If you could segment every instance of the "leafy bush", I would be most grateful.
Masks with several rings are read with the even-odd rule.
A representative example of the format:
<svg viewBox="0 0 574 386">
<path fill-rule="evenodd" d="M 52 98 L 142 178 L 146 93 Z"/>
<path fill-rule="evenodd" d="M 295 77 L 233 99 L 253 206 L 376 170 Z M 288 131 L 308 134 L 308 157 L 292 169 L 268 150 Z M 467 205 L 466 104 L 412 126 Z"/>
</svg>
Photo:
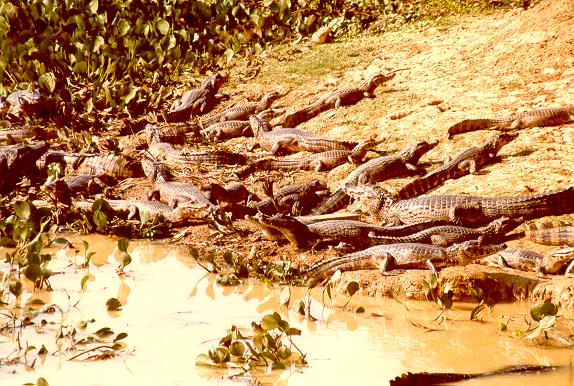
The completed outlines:
<svg viewBox="0 0 574 386">
<path fill-rule="evenodd" d="M 334 22 L 344 30 L 353 25 L 362 29 L 388 14 L 400 14 L 407 20 L 458 11 L 466 6 L 475 6 L 476 1 L 366 0 L 303 1 L 285 0 L 242 1 L 238 0 L 209 0 L 197 1 L 175 0 L 152 1 L 134 0 L 7 0 L 0 5 L 0 96 L 35 81 L 75 114 L 83 114 L 111 107 L 138 115 L 149 107 L 158 107 L 166 96 L 165 86 L 173 83 L 182 69 L 191 66 L 200 70 L 227 65 L 234 55 L 248 49 L 258 52 L 266 44 L 296 33 L 308 35 L 329 22 Z M 499 0 L 496 5 L 510 5 L 517 0 Z M 493 1 L 483 1 L 477 3 L 488 6 Z"/>
</svg>

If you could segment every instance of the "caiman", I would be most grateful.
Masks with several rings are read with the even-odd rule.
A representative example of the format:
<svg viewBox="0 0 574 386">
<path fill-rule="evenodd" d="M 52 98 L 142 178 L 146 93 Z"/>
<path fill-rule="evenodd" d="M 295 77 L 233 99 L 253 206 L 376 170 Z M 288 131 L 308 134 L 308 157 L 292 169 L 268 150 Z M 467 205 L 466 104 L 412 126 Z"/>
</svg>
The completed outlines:
<svg viewBox="0 0 574 386">
<path fill-rule="evenodd" d="M 531 241 L 541 244 L 558 246 L 565 245 L 574 246 L 574 223 L 563 221 L 549 221 L 547 222 L 537 222 L 525 224 L 525 237 Z"/>
<path fill-rule="evenodd" d="M 202 127 L 207 128 L 216 123 L 231 120 L 247 120 L 251 115 L 259 113 L 269 109 L 274 101 L 280 97 L 280 95 L 277 91 L 272 91 L 263 96 L 260 101 L 254 102 L 242 102 L 225 108 L 208 116 L 202 117 L 200 121 Z"/>
<path fill-rule="evenodd" d="M 289 152 L 306 151 L 316 153 L 331 150 L 351 150 L 357 146 L 357 142 L 338 140 L 331 137 L 316 134 L 293 128 L 277 128 L 272 130 L 264 119 L 252 114 L 249 119 L 254 135 L 262 149 L 269 151 L 274 155 L 284 154 Z"/>
<path fill-rule="evenodd" d="M 378 245 L 359 251 L 317 263 L 309 268 L 306 273 L 311 287 L 331 277 L 337 270 L 344 271 L 372 269 L 379 269 L 384 276 L 392 269 L 421 269 L 430 268 L 432 272 L 436 274 L 436 268 L 458 265 L 466 265 L 476 260 L 498 252 L 506 248 L 506 244 L 482 244 L 480 239 L 467 241 L 447 247 L 442 247 L 418 243 L 409 243 Z"/>
<path fill-rule="evenodd" d="M 228 80 L 228 73 L 217 73 L 208 75 L 203 81 L 200 88 L 193 89 L 186 92 L 181 99 L 175 101 L 170 108 L 166 118 L 167 122 L 176 122 L 185 121 L 196 115 L 206 114 L 215 107 L 219 101 L 216 95 L 222 85 Z"/>
<path fill-rule="evenodd" d="M 28 116 L 39 116 L 43 117 L 51 115 L 55 112 L 55 102 L 41 92 L 37 82 L 34 82 L 30 84 L 28 89 L 14 91 L 6 97 L 0 95 L 0 114 L 11 114 L 17 116 L 25 115 Z"/>
<path fill-rule="evenodd" d="M 38 169 L 36 165 L 37 160 L 45 154 L 49 148 L 48 142 L 40 142 L 33 145 L 19 144 L 0 146 L 0 179 L 0 193 L 6 193 L 11 190 L 18 181 L 23 177 L 30 177 L 38 175 Z"/>
<path fill-rule="evenodd" d="M 517 248 L 508 248 L 490 256 L 477 261 L 478 263 L 497 266 L 502 269 L 510 268 L 518 270 L 530 272 L 535 271 L 539 277 L 543 277 L 547 274 L 556 274 L 562 272 L 568 276 L 572 276 L 571 272 L 574 267 L 574 247 L 564 247 L 544 255 L 538 253 L 527 249 Z M 568 264 L 567 269 L 563 269 Z"/>
<path fill-rule="evenodd" d="M 240 179 L 256 171 L 281 170 L 314 170 L 315 172 L 328 171 L 338 166 L 347 162 L 351 162 L 357 164 L 361 162 L 366 155 L 366 153 L 379 143 L 373 139 L 360 141 L 352 150 L 331 150 L 304 156 L 289 158 L 266 157 L 252 161 L 244 168 L 236 173 Z"/>
<path fill-rule="evenodd" d="M 445 247 L 457 243 L 482 237 L 484 242 L 493 243 L 497 243 L 501 241 L 507 233 L 519 226 L 523 222 L 522 218 L 514 219 L 506 217 L 502 217 L 492 221 L 488 224 L 482 227 L 472 228 L 454 225 L 444 225 L 431 227 L 410 235 L 398 237 L 399 236 L 379 236 L 374 233 L 368 235 L 372 240 L 372 244 L 414 243 L 422 243 Z"/>
<path fill-rule="evenodd" d="M 140 162 L 129 156 L 125 155 L 108 154 L 102 155 L 96 154 L 70 153 L 58 151 L 49 151 L 37 161 L 40 170 L 46 170 L 49 164 L 54 163 L 60 164 L 63 168 L 67 168 L 79 175 L 92 175 L 96 176 L 103 175 L 119 179 L 139 177 L 143 176 L 143 173 Z"/>
<path fill-rule="evenodd" d="M 166 142 L 172 144 L 182 145 L 188 143 L 200 142 L 203 138 L 198 124 L 191 122 L 182 122 L 178 123 L 163 123 L 147 124 L 144 129 L 143 132 L 146 142 L 148 146 L 156 142 Z"/>
<path fill-rule="evenodd" d="M 406 199 L 421 195 L 439 186 L 445 181 L 449 179 L 456 179 L 469 174 L 474 174 L 485 166 L 492 163 L 499 161 L 498 153 L 502 147 L 514 140 L 519 135 L 516 133 L 500 133 L 493 136 L 480 146 L 466 149 L 457 154 L 451 159 L 446 159 L 443 164 L 425 175 L 409 183 L 397 192 L 396 196 L 401 199 Z"/>
<path fill-rule="evenodd" d="M 328 198 L 312 211 L 312 214 L 322 214 L 334 212 L 346 205 L 349 201 L 349 197 L 343 187 L 349 184 L 361 184 L 374 183 L 393 178 L 404 177 L 427 173 L 422 167 L 417 165 L 420 158 L 438 144 L 438 141 L 418 141 L 409 144 L 399 152 L 389 156 L 383 156 L 372 159 L 359 166 L 348 175 L 337 189 Z"/>
<path fill-rule="evenodd" d="M 315 207 L 319 201 L 321 201 L 328 192 L 326 185 L 317 180 L 314 179 L 292 184 L 283 187 L 277 191 L 273 192 L 271 183 L 266 184 L 269 197 L 256 201 L 251 201 L 248 205 L 252 210 L 254 215 L 258 211 L 270 215 L 278 213 L 300 215 L 304 215 L 309 213 L 311 209 Z"/>
<path fill-rule="evenodd" d="M 570 122 L 574 119 L 574 105 L 568 105 L 564 107 L 540 109 L 528 111 L 504 117 L 489 118 L 483 119 L 466 119 L 448 128 L 448 137 L 451 138 L 455 135 L 472 131 L 487 129 L 491 129 L 505 131 L 516 130 L 533 127 L 554 126 Z"/>
<path fill-rule="evenodd" d="M 282 127 L 295 127 L 301 123 L 306 121 L 329 109 L 355 104 L 365 97 L 370 98 L 374 97 L 376 88 L 394 78 L 397 72 L 407 69 L 397 69 L 384 74 L 378 73 L 370 76 L 359 85 L 345 85 L 323 95 L 318 100 L 303 108 L 285 116 L 281 123 Z"/>
<path fill-rule="evenodd" d="M 171 144 L 163 142 L 155 142 L 150 145 L 149 150 L 150 154 L 156 158 L 164 161 L 173 168 L 179 168 L 191 165 L 210 164 L 244 165 L 247 159 L 245 155 L 224 150 L 209 150 L 205 152 L 193 152 L 186 154 L 176 150 Z"/>
<path fill-rule="evenodd" d="M 574 213 L 574 186 L 555 191 L 517 196 L 480 196 L 459 194 L 451 195 L 426 195 L 405 200 L 399 200 L 381 188 L 373 185 L 352 186 L 348 185 L 344 188 L 355 200 L 355 204 L 360 207 L 362 212 L 372 214 L 385 223 L 390 225 L 422 223 L 432 221 L 446 221 L 460 225 L 469 226 L 478 226 L 483 225 L 497 218 L 504 216 L 515 219 L 521 217 L 525 220 L 547 216 Z"/>
<path fill-rule="evenodd" d="M 374 224 L 356 220 L 340 219 L 325 220 L 313 222 L 305 218 L 297 218 L 282 214 L 269 216 L 259 212 L 256 216 L 248 216 L 244 218 L 259 227 L 267 237 L 273 240 L 280 240 L 285 239 L 299 249 L 318 249 L 326 245 L 350 246 L 356 249 L 366 248 L 378 244 L 372 241 L 377 237 L 392 236 L 399 237 L 408 235 L 426 228 L 428 224 L 411 226 L 382 227 Z M 278 237 L 279 233 L 283 237 Z"/>
</svg>

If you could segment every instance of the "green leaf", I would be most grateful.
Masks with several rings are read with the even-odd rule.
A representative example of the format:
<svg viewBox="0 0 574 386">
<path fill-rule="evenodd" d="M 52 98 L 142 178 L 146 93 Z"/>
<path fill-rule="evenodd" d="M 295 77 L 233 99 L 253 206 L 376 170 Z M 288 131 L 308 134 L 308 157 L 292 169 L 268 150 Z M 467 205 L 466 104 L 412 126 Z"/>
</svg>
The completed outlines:
<svg viewBox="0 0 574 386">
<path fill-rule="evenodd" d="M 122 97 L 124 104 L 128 104 L 137 94 L 137 92 L 142 88 L 132 85 L 131 84 L 128 94 L 126 94 L 123 98 Z M 149 212 L 147 218 L 149 219 Z M 140 222 L 141 220 L 141 214 L 140 216 Z"/>
<path fill-rule="evenodd" d="M 91 13 L 93 14 L 97 14 L 98 8 L 98 0 L 93 0 L 89 3 L 88 7 Z"/>
<path fill-rule="evenodd" d="M 360 289 L 359 283 L 355 281 L 352 281 L 348 283 L 346 290 L 346 291 L 350 298 L 351 297 Z"/>
<path fill-rule="evenodd" d="M 114 342 L 116 342 L 120 340 L 125 339 L 128 335 L 127 333 L 123 332 L 118 334 L 117 335 L 114 339 Z"/>
<path fill-rule="evenodd" d="M 40 87 L 45 89 L 50 93 L 52 93 L 55 89 L 56 84 L 56 80 L 55 76 L 52 72 L 48 72 L 43 74 L 38 78 L 38 83 Z"/>
<path fill-rule="evenodd" d="M 108 336 L 113 335 L 113 331 L 111 328 L 107 327 L 103 327 L 95 332 L 94 334 L 100 338 L 104 338 Z"/>
<path fill-rule="evenodd" d="M 129 239 L 125 238 L 122 238 L 117 241 L 118 250 L 121 252 L 127 252 L 127 251 L 129 244 Z"/>
<path fill-rule="evenodd" d="M 355 311 L 357 313 L 363 313 L 365 312 L 365 308 L 363 306 L 359 306 Z"/>
<path fill-rule="evenodd" d="M 275 318 L 274 314 L 268 314 L 263 317 L 261 321 L 261 327 L 266 331 L 274 329 L 279 327 L 279 323 L 277 319 Z"/>
<path fill-rule="evenodd" d="M 166 35 L 169 31 L 170 26 L 168 22 L 166 20 L 162 19 L 158 19 L 156 22 L 156 27 L 159 32 L 163 35 Z"/>
<path fill-rule="evenodd" d="M 558 307 L 554 304 L 550 302 L 546 302 L 544 303 L 538 304 L 530 308 L 530 314 L 533 320 L 537 321 L 541 321 L 545 316 L 550 315 L 555 316 L 558 311 Z"/>
<path fill-rule="evenodd" d="M 38 264 L 28 264 L 24 270 L 24 273 L 25 277 L 34 282 L 38 279 L 43 276 L 43 271 L 42 267 Z"/>
<path fill-rule="evenodd" d="M 49 386 L 49 385 L 48 381 L 44 378 L 43 377 L 39 377 L 36 382 L 36 386 Z"/>
<path fill-rule="evenodd" d="M 125 19 L 124 20 L 123 18 L 119 20 L 117 24 L 117 28 L 119 33 L 119 36 L 124 36 L 130 30 L 130 26 L 129 22 Z"/>
<path fill-rule="evenodd" d="M 222 256 L 224 260 L 228 265 L 233 266 L 235 262 L 233 258 L 233 254 L 230 250 L 224 252 L 223 256 Z"/>
<path fill-rule="evenodd" d="M 243 355 L 245 351 L 245 347 L 243 343 L 239 341 L 235 341 L 229 346 L 229 351 L 231 355 L 240 357 L 243 356 Z"/>
<path fill-rule="evenodd" d="M 108 220 L 107 215 L 103 212 L 99 210 L 96 210 L 93 214 L 93 220 L 97 227 L 100 230 L 105 228 L 108 222 Z"/>
<path fill-rule="evenodd" d="M 14 210 L 16 214 L 19 218 L 23 220 L 27 220 L 30 218 L 31 212 L 31 206 L 29 202 L 25 201 L 19 201 L 14 204 Z"/>
<path fill-rule="evenodd" d="M 116 298 L 111 298 L 106 301 L 106 307 L 108 311 L 116 311 L 121 310 L 122 305 L 121 305 L 120 301 Z"/>
<path fill-rule="evenodd" d="M 21 281 L 18 281 L 14 283 L 9 285 L 9 290 L 14 296 L 18 297 L 21 295 L 22 291 L 22 285 Z"/>
<path fill-rule="evenodd" d="M 86 285 L 87 281 L 91 278 L 91 275 L 89 274 L 87 274 L 83 276 L 81 280 L 81 290 L 85 290 L 86 289 Z"/>
<path fill-rule="evenodd" d="M 104 44 L 105 42 L 103 37 L 99 35 L 95 38 L 93 45 L 92 50 L 93 53 L 97 53 Z"/>
<path fill-rule="evenodd" d="M 280 296 L 280 306 L 283 307 L 288 308 L 289 306 L 291 293 L 290 291 L 290 287 L 288 286 L 284 286 L 281 291 Z"/>
<path fill-rule="evenodd" d="M 126 252 L 121 252 L 120 257 L 120 263 L 122 268 L 126 267 L 127 266 L 132 262 L 132 258 L 130 254 Z"/>
</svg>

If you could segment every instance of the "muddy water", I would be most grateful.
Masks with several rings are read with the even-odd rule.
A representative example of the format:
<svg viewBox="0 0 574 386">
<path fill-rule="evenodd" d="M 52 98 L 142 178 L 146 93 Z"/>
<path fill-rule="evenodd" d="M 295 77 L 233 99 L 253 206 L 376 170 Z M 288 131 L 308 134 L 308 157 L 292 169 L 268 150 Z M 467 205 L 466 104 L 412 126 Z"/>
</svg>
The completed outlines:
<svg viewBox="0 0 574 386">
<path fill-rule="evenodd" d="M 317 321 L 306 320 L 293 310 L 282 312 L 292 326 L 302 330 L 302 336 L 294 338 L 296 343 L 307 355 L 309 366 L 284 371 L 262 372 L 230 378 L 237 370 L 227 371 L 195 366 L 195 357 L 214 347 L 231 325 L 248 327 L 267 313 L 279 311 L 279 289 L 267 288 L 256 282 L 234 287 L 219 287 L 187 254 L 183 248 L 141 242 L 129 244 L 133 261 L 126 269 L 126 277 L 117 276 L 115 241 L 96 236 L 85 238 L 96 253 L 89 268 L 91 277 L 84 292 L 80 292 L 81 280 L 88 271 L 77 267 L 83 260 L 83 249 L 78 238 L 73 239 L 80 252 L 58 250 L 51 267 L 56 274 L 50 279 L 53 291 L 33 291 L 27 287 L 21 299 L 21 315 L 35 315 L 26 310 L 36 307 L 45 310 L 50 303 L 58 305 L 53 313 L 42 312 L 31 320 L 37 325 L 21 329 L 20 345 L 45 346 L 50 354 L 40 360 L 32 349 L 27 357 L 29 365 L 36 359 L 33 371 L 21 365 L 0 366 L 0 384 L 21 384 L 35 381 L 41 375 L 52 385 L 203 385 L 260 383 L 285 385 L 340 384 L 382 385 L 404 372 L 481 372 L 516 364 L 569 365 L 574 350 L 562 347 L 566 342 L 554 339 L 541 344 L 512 336 L 511 331 L 528 328 L 524 322 L 530 304 L 496 305 L 492 314 L 485 313 L 483 322 L 470 321 L 469 316 L 474 304 L 462 303 L 438 318 L 440 310 L 431 302 L 407 302 L 406 307 L 391 299 L 354 298 L 346 309 L 341 308 L 347 299 L 340 294 L 332 308 L 322 307 L 320 289 L 312 293 L 311 312 Z M 71 340 L 56 339 L 60 326 L 67 332 L 81 321 L 90 321 L 84 330 L 78 329 L 84 336 L 103 327 L 110 327 L 115 333 L 126 332 L 126 348 L 111 359 L 87 362 L 68 359 L 86 349 L 79 346 L 70 351 Z M 543 383 L 559 385 L 574 384 L 574 373 L 567 369 L 541 375 L 501 376 L 471 380 L 466 385 L 537 385 Z M 1 335 L 0 358 L 17 357 L 15 336 Z M 572 312 L 564 312 L 556 329 L 563 337 L 574 333 Z M 118 312 L 107 312 L 105 304 L 110 297 L 118 298 L 124 307 Z M 304 295 L 302 288 L 292 288 L 292 309 Z M 499 332 L 500 318 L 509 319 L 508 332 Z M 43 305 L 34 305 L 33 299 L 42 299 Z M 364 307 L 365 313 L 353 312 L 359 306 Z M 39 328 L 42 318 L 49 323 Z"/>
</svg>

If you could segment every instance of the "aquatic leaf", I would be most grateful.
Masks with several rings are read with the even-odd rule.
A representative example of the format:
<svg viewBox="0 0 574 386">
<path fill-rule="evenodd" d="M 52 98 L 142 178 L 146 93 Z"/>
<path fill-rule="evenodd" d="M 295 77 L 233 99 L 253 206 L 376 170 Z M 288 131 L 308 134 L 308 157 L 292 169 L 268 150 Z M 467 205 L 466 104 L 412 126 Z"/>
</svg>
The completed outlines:
<svg viewBox="0 0 574 386">
<path fill-rule="evenodd" d="M 32 207 L 30 203 L 26 201 L 17 201 L 14 205 L 14 211 L 19 218 L 23 220 L 28 220 L 30 217 L 32 209 Z"/>
<path fill-rule="evenodd" d="M 98 229 L 103 229 L 107 226 L 108 220 L 107 216 L 104 212 L 100 210 L 97 210 L 93 212 L 93 220 Z"/>
<path fill-rule="evenodd" d="M 120 260 L 121 269 L 125 268 L 127 266 L 132 262 L 132 258 L 130 254 L 122 251 L 119 258 Z"/>
<path fill-rule="evenodd" d="M 199 366 L 213 366 L 214 364 L 214 362 L 209 358 L 211 357 L 205 354 L 200 354 L 196 357 L 196 361 L 195 364 Z"/>
<path fill-rule="evenodd" d="M 124 104 L 128 104 L 137 94 L 137 92 L 142 88 L 137 86 L 131 85 L 130 88 L 129 92 L 122 98 L 124 103 Z M 148 217 L 149 219 L 149 214 Z"/>
<path fill-rule="evenodd" d="M 547 302 L 535 305 L 530 309 L 530 314 L 533 320 L 537 321 L 541 321 L 545 316 L 550 315 L 555 316 L 558 311 L 558 307 L 554 304 L 550 302 Z"/>
<path fill-rule="evenodd" d="M 38 279 L 43 276 L 43 271 L 42 267 L 38 264 L 29 264 L 24 268 L 24 273 L 25 277 L 34 282 Z"/>
<path fill-rule="evenodd" d="M 96 14 L 98 10 L 98 0 L 91 0 L 88 6 L 88 8 L 92 14 Z"/>
<path fill-rule="evenodd" d="M 127 346 L 128 345 L 124 342 L 118 341 L 120 342 L 116 342 L 112 345 L 112 349 L 117 351 L 118 350 L 125 349 Z"/>
<path fill-rule="evenodd" d="M 43 377 L 39 377 L 36 382 L 36 386 L 49 386 L 49 385 L 48 381 L 44 378 Z"/>
<path fill-rule="evenodd" d="M 360 306 L 354 311 L 357 313 L 363 313 L 365 312 L 365 308 L 361 306 Z"/>
<path fill-rule="evenodd" d="M 128 21 L 127 20 L 122 18 L 122 19 L 119 20 L 117 24 L 117 28 L 119 33 L 119 36 L 123 36 L 127 34 L 130 29 L 130 25 Z"/>
<path fill-rule="evenodd" d="M 289 306 L 291 293 L 290 288 L 289 286 L 284 286 L 281 291 L 280 296 L 280 307 L 283 307 L 288 308 Z"/>
<path fill-rule="evenodd" d="M 117 334 L 115 338 L 114 337 L 114 342 L 116 342 L 120 340 L 125 339 L 128 335 L 127 333 L 123 332 L 118 334 Z"/>
<path fill-rule="evenodd" d="M 119 251 L 122 252 L 127 252 L 127 251 L 129 244 L 129 239 L 125 238 L 122 238 L 117 241 L 117 246 Z"/>
<path fill-rule="evenodd" d="M 43 74 L 38 78 L 38 82 L 39 86 L 45 89 L 51 93 L 55 90 L 56 80 L 55 76 L 52 72 L 48 72 Z"/>
<path fill-rule="evenodd" d="M 120 301 L 116 298 L 109 298 L 106 302 L 106 307 L 108 311 L 116 311 L 121 310 L 122 305 L 121 305 Z"/>
<path fill-rule="evenodd" d="M 166 35 L 169 31 L 170 26 L 168 22 L 166 20 L 162 19 L 158 19 L 156 22 L 156 27 L 159 32 L 163 35 Z"/>
<path fill-rule="evenodd" d="M 289 328 L 289 330 L 285 332 L 287 336 L 297 335 L 301 335 L 301 330 L 296 328 Z"/>
<path fill-rule="evenodd" d="M 58 237 L 51 241 L 53 242 L 50 243 L 55 244 L 63 244 L 68 246 L 73 247 L 73 244 L 68 240 L 67 239 L 62 237 Z"/>
<path fill-rule="evenodd" d="M 2 247 L 13 248 L 17 246 L 17 242 L 7 237 L 4 237 L 0 238 L 0 247 Z"/>
<path fill-rule="evenodd" d="M 346 291 L 350 298 L 351 297 L 360 289 L 359 283 L 355 281 L 352 281 L 347 284 L 347 286 Z"/>
<path fill-rule="evenodd" d="M 229 361 L 230 357 L 230 355 L 229 351 L 226 347 L 220 346 L 215 349 L 216 350 L 210 351 L 209 350 L 211 360 L 217 364 L 221 364 Z"/>
<path fill-rule="evenodd" d="M 92 277 L 90 274 L 87 274 L 83 276 L 81 280 L 81 290 L 85 290 L 86 288 L 86 284 L 88 280 Z"/>
<path fill-rule="evenodd" d="M 232 266 L 236 263 L 235 262 L 233 258 L 233 254 L 230 250 L 224 252 L 223 257 L 224 261 L 229 265 Z"/>
<path fill-rule="evenodd" d="M 103 327 L 95 332 L 94 334 L 100 338 L 104 338 L 108 336 L 113 335 L 113 331 L 111 328 L 107 327 Z"/>
<path fill-rule="evenodd" d="M 230 354 L 234 356 L 239 356 L 239 357 L 243 356 L 243 355 L 245 351 L 245 347 L 243 343 L 239 341 L 235 341 L 230 345 L 229 350 Z"/>
<path fill-rule="evenodd" d="M 285 346 L 281 346 L 278 350 L 278 352 L 277 352 L 280 358 L 285 359 L 287 359 L 291 357 L 292 352 L 289 348 Z"/>
<path fill-rule="evenodd" d="M 21 295 L 22 291 L 22 285 L 21 281 L 17 281 L 14 283 L 9 285 L 9 290 L 15 297 L 19 297 Z"/>
<path fill-rule="evenodd" d="M 275 312 L 274 314 L 268 314 L 263 317 L 261 321 L 261 327 L 266 331 L 274 329 L 279 327 L 279 322 L 275 316 Z"/>
</svg>

